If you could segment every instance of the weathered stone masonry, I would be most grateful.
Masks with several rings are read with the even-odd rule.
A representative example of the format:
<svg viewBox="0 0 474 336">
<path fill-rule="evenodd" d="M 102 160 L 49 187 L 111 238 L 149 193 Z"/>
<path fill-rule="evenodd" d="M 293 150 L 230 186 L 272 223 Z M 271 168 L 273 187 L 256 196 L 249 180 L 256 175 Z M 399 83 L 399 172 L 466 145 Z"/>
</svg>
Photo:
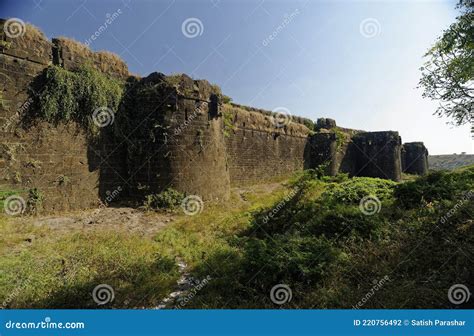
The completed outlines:
<svg viewBox="0 0 474 336">
<path fill-rule="evenodd" d="M 24 36 L 12 40 L 3 34 L 0 50 L 0 75 L 3 106 L 0 106 L 0 189 L 17 190 L 20 194 L 37 187 L 44 195 L 44 209 L 49 212 L 95 207 L 112 193 L 121 197 L 138 200 L 148 193 L 155 193 L 171 187 L 186 193 L 199 195 L 205 200 L 228 200 L 231 185 L 250 184 L 290 175 L 294 172 L 328 163 L 328 174 L 345 172 L 353 176 L 369 176 L 400 180 L 402 170 L 408 173 L 424 174 L 427 170 L 426 151 L 422 143 L 402 144 L 397 132 L 367 132 L 337 127 L 335 121 L 321 118 L 313 129 L 311 121 L 296 117 L 283 127 L 276 127 L 271 112 L 230 104 L 218 103 L 214 87 L 204 80 L 194 80 L 182 74 L 173 86 L 162 74 L 154 73 L 144 78 L 130 77 L 126 64 L 117 57 L 107 53 L 94 53 L 79 43 L 64 39 L 47 40 L 39 31 L 28 28 Z M 99 141 L 91 143 L 79 126 L 73 123 L 54 125 L 40 121 L 26 127 L 23 122 L 35 95 L 31 85 L 45 68 L 52 64 L 71 70 L 86 62 L 91 63 L 97 70 L 124 81 L 133 81 L 135 90 L 129 91 L 129 108 L 140 107 L 143 117 L 135 124 L 160 125 L 152 130 L 152 138 L 139 127 L 127 134 L 127 140 L 114 138 L 110 129 L 104 128 Z M 145 87 L 151 90 L 138 90 Z"/>
<path fill-rule="evenodd" d="M 428 151 L 422 142 L 413 142 L 409 143 L 404 143 L 402 150 L 402 164 L 403 172 L 411 174 L 423 175 L 428 172 Z"/>
</svg>

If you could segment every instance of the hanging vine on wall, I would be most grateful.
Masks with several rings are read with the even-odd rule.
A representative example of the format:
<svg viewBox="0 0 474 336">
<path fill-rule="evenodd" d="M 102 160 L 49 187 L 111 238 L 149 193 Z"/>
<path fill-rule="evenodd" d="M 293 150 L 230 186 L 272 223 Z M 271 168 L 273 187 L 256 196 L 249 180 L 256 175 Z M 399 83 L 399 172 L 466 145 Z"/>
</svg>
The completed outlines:
<svg viewBox="0 0 474 336">
<path fill-rule="evenodd" d="M 349 138 L 349 135 L 346 133 L 336 128 L 334 131 L 336 138 L 336 150 L 338 151 L 342 149 L 342 148 Z"/>
<path fill-rule="evenodd" d="M 224 126 L 223 129 L 223 133 L 225 137 L 230 137 L 230 136 L 235 129 L 234 120 L 234 115 L 232 112 L 225 110 L 224 109 L 222 113 Z"/>
<path fill-rule="evenodd" d="M 54 65 L 47 68 L 41 81 L 43 81 L 44 85 L 37 96 L 38 110 L 38 117 L 49 122 L 55 123 L 73 121 L 78 122 L 93 137 L 97 136 L 99 132 L 99 126 L 93 122 L 92 118 L 94 110 L 101 108 L 107 108 L 113 113 L 117 112 L 124 90 L 124 84 L 120 81 L 109 77 L 87 65 L 81 66 L 76 71 L 68 71 Z"/>
</svg>

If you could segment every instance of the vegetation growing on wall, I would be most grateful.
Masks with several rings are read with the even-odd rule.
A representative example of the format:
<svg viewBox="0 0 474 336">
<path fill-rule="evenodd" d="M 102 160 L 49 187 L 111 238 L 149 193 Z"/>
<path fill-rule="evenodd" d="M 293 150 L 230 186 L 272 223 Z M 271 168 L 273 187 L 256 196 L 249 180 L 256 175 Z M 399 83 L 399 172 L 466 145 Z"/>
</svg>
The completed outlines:
<svg viewBox="0 0 474 336">
<path fill-rule="evenodd" d="M 224 126 L 223 131 L 224 136 L 226 137 L 230 137 L 231 133 L 235 128 L 234 121 L 233 123 L 234 115 L 231 111 L 225 110 L 223 110 L 222 113 Z"/>
<path fill-rule="evenodd" d="M 334 131 L 336 138 L 336 150 L 338 150 L 339 151 L 344 145 L 348 139 L 349 138 L 348 134 L 344 132 L 339 129 L 335 128 Z"/>
<path fill-rule="evenodd" d="M 93 114 L 95 110 L 101 108 L 108 109 L 113 113 L 117 112 L 123 93 L 124 87 L 122 83 L 118 80 L 110 78 L 89 66 L 85 65 L 72 72 L 63 69 L 57 66 L 52 65 L 45 70 L 44 77 L 45 84 L 38 97 L 39 111 L 39 117 L 47 121 L 55 123 L 73 121 L 77 122 L 85 128 L 91 136 L 97 136 L 99 132 L 99 127 L 93 120 Z"/>
<path fill-rule="evenodd" d="M 28 193 L 27 206 L 27 212 L 30 214 L 38 214 L 42 209 L 43 202 L 44 200 L 44 196 L 42 192 L 37 188 L 31 188 Z"/>
</svg>

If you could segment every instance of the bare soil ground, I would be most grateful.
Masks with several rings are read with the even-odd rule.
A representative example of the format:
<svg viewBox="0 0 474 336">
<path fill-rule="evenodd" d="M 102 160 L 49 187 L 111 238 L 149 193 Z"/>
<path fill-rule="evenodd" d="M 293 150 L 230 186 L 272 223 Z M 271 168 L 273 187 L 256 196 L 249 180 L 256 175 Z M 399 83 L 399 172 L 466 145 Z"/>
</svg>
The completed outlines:
<svg viewBox="0 0 474 336">
<path fill-rule="evenodd" d="M 174 220 L 173 213 L 165 213 L 145 212 L 137 209 L 126 207 L 110 207 L 106 208 L 100 208 L 60 214 L 56 215 L 33 217 L 24 217 L 13 219 L 21 224 L 31 224 L 35 226 L 47 227 L 55 231 L 64 232 L 103 229 L 109 229 L 132 232 L 147 236 L 151 236 Z"/>
<path fill-rule="evenodd" d="M 145 236 L 150 237 L 163 228 L 174 221 L 182 214 L 178 209 L 175 213 L 171 212 L 147 212 L 142 210 L 129 207 L 105 207 L 93 209 L 57 214 L 32 217 L 20 217 L 10 218 L 9 220 L 19 224 L 30 224 L 39 227 L 46 227 L 59 233 L 65 233 L 73 231 L 79 231 L 101 229 L 109 229 L 121 231 L 127 231 Z M 238 196 L 239 201 L 246 203 L 252 203 L 246 195 L 253 194 L 269 194 L 281 186 L 281 183 L 269 183 L 236 188 L 232 188 L 232 193 Z"/>
</svg>

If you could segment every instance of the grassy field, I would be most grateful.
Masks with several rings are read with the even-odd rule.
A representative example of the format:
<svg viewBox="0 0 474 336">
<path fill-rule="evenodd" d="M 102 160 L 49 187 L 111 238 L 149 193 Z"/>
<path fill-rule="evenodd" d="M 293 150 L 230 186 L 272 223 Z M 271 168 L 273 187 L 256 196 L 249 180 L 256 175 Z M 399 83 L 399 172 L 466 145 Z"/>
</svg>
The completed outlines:
<svg viewBox="0 0 474 336">
<path fill-rule="evenodd" d="M 439 172 L 400 183 L 371 178 L 319 177 L 312 171 L 306 171 L 286 183 L 234 191 L 230 203 L 223 205 L 207 205 L 201 214 L 194 216 L 177 215 L 174 221 L 158 233 L 145 237 L 117 230 L 96 230 L 85 232 L 60 232 L 32 225 L 20 225 L 14 220 L 1 218 L 0 258 L 0 303 L 9 308 L 39 307 L 98 308 L 91 294 L 97 284 L 108 284 L 115 289 L 115 301 L 99 308 L 121 307 L 126 308 L 156 307 L 167 294 L 173 291 L 180 276 L 177 260 L 185 261 L 194 279 L 211 279 L 194 292 L 185 308 L 442 308 L 453 307 L 446 294 L 453 284 L 463 284 L 472 288 L 474 276 L 474 224 L 473 219 L 474 166 L 453 172 Z M 292 295 L 278 301 L 270 294 L 275 285 L 284 285 Z"/>
<path fill-rule="evenodd" d="M 91 295 L 95 285 L 108 284 L 114 288 L 116 299 L 105 307 L 119 307 L 128 308 L 157 306 L 162 298 L 174 289 L 179 276 L 176 260 L 183 260 L 192 268 L 204 261 L 207 255 L 232 249 L 226 240 L 250 225 L 253 211 L 257 211 L 270 206 L 284 194 L 286 187 L 279 185 L 269 190 L 265 185 L 261 188 L 252 188 L 252 192 L 236 192 L 228 205 L 208 205 L 201 214 L 194 216 L 187 216 L 178 213 L 173 223 L 164 229 L 157 235 L 147 237 L 124 230 L 98 229 L 93 230 L 64 232 L 41 226 L 20 223 L 16 220 L 5 216 L 0 217 L 0 268 L 2 272 L 0 278 L 0 304 L 5 308 L 60 308 L 98 308 Z"/>
</svg>

